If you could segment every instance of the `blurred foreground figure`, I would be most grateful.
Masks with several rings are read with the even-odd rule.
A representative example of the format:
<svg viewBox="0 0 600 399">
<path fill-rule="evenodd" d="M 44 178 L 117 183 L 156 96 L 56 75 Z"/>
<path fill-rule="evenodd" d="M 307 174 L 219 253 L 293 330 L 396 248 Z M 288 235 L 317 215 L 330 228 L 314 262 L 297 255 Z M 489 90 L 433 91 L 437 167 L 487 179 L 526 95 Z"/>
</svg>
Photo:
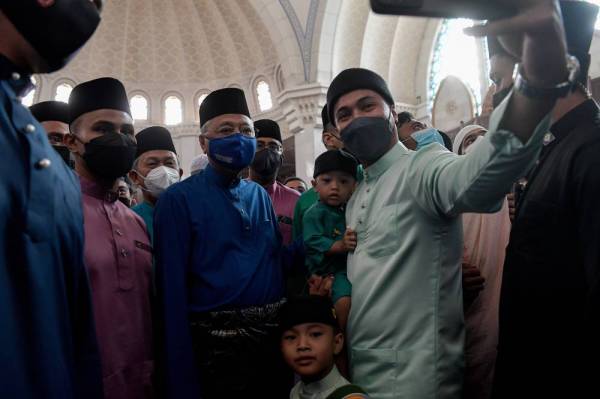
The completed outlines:
<svg viewBox="0 0 600 399">
<path fill-rule="evenodd" d="M 66 64 L 70 58 L 91 36 L 100 22 L 99 12 L 90 0 L 60 0 L 52 1 L 30 0 L 4 1 L 0 2 L 0 141 L 3 157 L 0 182 L 0 312 L 3 320 L 0 332 L 0 398 L 43 398 L 48 399 L 97 398 L 102 396 L 102 385 L 88 281 L 83 262 L 83 220 L 78 179 L 50 144 L 43 128 L 19 100 L 31 87 L 30 74 L 56 71 Z"/>
<path fill-rule="evenodd" d="M 494 386 L 494 398 L 538 397 L 543 398 L 565 397 L 576 398 L 598 397 L 597 364 L 600 352 L 600 215 L 597 204 L 600 192 L 600 110 L 586 89 L 590 57 L 589 52 L 599 7 L 585 2 L 563 1 L 561 5 L 569 53 L 577 57 L 581 66 L 576 86 L 567 97 L 558 100 L 552 113 L 553 124 L 545 138 L 538 164 L 528 176 L 528 183 L 519 201 L 506 254 L 500 302 L 498 356 Z"/>
</svg>

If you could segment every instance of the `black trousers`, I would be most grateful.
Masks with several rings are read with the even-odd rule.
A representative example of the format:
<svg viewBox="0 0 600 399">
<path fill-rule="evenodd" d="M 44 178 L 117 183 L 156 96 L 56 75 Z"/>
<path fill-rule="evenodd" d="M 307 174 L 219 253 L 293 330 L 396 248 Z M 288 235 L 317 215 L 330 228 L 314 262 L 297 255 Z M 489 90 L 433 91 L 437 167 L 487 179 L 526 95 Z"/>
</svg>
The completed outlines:
<svg viewBox="0 0 600 399">
<path fill-rule="evenodd" d="M 281 302 L 259 307 L 230 311 L 204 313 L 191 315 L 190 322 L 195 356 L 197 363 L 202 394 L 202 398 L 252 397 L 287 398 L 293 384 L 293 374 L 283 360 L 280 349 L 280 340 L 277 317 Z"/>
</svg>

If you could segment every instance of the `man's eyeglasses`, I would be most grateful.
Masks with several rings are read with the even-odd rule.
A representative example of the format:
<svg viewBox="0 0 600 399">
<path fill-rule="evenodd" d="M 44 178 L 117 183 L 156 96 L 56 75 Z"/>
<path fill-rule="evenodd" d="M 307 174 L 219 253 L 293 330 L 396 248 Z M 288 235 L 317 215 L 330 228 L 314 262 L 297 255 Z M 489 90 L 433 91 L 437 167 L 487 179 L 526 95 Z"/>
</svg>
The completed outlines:
<svg viewBox="0 0 600 399">
<path fill-rule="evenodd" d="M 47 134 L 48 139 L 51 145 L 62 145 L 63 143 L 63 139 L 64 135 L 65 134 L 56 132 L 52 132 Z"/>
</svg>

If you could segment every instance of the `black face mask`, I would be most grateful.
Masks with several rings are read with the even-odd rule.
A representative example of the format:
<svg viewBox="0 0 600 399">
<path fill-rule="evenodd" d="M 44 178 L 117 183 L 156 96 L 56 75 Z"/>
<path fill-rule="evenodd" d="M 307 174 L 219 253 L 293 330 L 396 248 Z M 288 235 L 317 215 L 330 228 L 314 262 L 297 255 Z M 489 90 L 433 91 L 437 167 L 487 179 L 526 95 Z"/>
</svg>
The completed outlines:
<svg viewBox="0 0 600 399">
<path fill-rule="evenodd" d="M 95 31 L 100 21 L 100 15 L 93 3 L 88 0 L 56 0 L 53 5 L 45 8 L 40 6 L 36 0 L 9 0 L 0 2 L 0 7 L 19 32 L 40 55 L 46 61 L 45 72 L 51 72 L 62 68 L 87 41 Z"/>
<path fill-rule="evenodd" d="M 96 138 L 85 144 L 85 152 L 82 157 L 90 171 L 96 176 L 109 180 L 113 180 L 124 175 L 131 170 L 135 157 L 137 147 L 132 137 L 122 134 L 111 132 Z"/>
<path fill-rule="evenodd" d="M 347 126 L 342 130 L 340 134 L 344 144 L 343 150 L 356 158 L 362 163 L 374 163 L 388 151 L 393 133 L 390 126 L 389 118 L 377 117 L 360 117 L 355 119 Z"/>
<path fill-rule="evenodd" d="M 282 164 L 283 159 L 282 155 L 277 152 L 267 148 L 255 153 L 254 159 L 251 165 L 252 170 L 262 177 L 265 178 L 270 178 L 274 177 L 277 173 Z"/>
<path fill-rule="evenodd" d="M 67 147 L 63 146 L 56 145 L 52 145 L 53 148 L 60 156 L 67 165 L 71 166 L 70 157 L 70 152 Z"/>
<path fill-rule="evenodd" d="M 127 207 L 131 207 L 131 200 L 126 197 L 120 196 L 119 195 L 118 200 L 122 203 Z"/>
<path fill-rule="evenodd" d="M 498 107 L 501 103 L 508 95 L 512 89 L 512 85 L 498 92 L 496 92 L 493 96 L 493 107 L 494 109 Z"/>
</svg>

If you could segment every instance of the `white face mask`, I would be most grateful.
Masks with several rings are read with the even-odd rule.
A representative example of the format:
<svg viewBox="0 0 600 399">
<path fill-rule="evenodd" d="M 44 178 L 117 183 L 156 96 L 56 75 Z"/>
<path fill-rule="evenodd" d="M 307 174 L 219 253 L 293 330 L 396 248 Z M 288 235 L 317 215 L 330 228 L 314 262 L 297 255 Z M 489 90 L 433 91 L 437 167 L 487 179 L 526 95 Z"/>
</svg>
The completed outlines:
<svg viewBox="0 0 600 399">
<path fill-rule="evenodd" d="M 483 136 L 478 136 L 475 141 L 471 143 L 468 147 L 463 150 L 463 154 L 467 154 L 474 150 L 479 143 L 483 140 Z"/>
<path fill-rule="evenodd" d="M 152 169 L 145 178 L 138 173 L 144 180 L 145 190 L 150 193 L 153 197 L 157 198 L 170 186 L 180 181 L 179 171 L 165 166 L 159 166 L 159 167 Z"/>
</svg>

